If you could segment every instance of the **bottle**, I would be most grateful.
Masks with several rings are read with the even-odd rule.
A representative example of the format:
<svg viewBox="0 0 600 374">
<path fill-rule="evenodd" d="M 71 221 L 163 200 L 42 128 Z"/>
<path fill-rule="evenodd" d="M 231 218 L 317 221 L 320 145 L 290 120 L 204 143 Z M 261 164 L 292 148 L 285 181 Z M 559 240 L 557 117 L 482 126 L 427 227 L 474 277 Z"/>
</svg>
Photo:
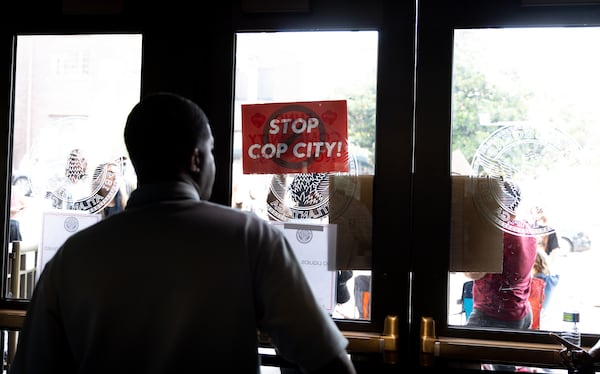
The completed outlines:
<svg viewBox="0 0 600 374">
<path fill-rule="evenodd" d="M 580 347 L 581 343 L 581 335 L 579 329 L 578 324 L 580 320 L 579 312 L 563 312 L 563 328 L 560 334 L 560 336 L 574 344 Z"/>
</svg>

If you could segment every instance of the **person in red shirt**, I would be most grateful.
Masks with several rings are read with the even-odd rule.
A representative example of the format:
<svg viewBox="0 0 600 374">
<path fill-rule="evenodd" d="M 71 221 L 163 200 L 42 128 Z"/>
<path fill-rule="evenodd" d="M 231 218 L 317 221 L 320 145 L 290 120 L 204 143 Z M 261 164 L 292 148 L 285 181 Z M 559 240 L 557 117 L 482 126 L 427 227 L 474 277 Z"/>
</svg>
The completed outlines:
<svg viewBox="0 0 600 374">
<path fill-rule="evenodd" d="M 530 292 L 531 274 L 536 255 L 537 247 L 535 236 L 517 235 L 506 230 L 503 235 L 503 271 L 499 273 L 492 273 L 470 272 L 465 273 L 468 278 L 474 279 L 473 294 L 473 310 L 467 321 L 467 326 L 525 329 L 530 328 L 532 321 L 532 311 L 528 300 Z M 510 215 L 510 223 L 526 229 L 529 225 L 527 222 L 515 221 L 515 212 L 521 199 L 520 189 L 512 182 L 504 181 L 504 190 L 511 195 L 512 203 L 508 210 Z"/>
</svg>

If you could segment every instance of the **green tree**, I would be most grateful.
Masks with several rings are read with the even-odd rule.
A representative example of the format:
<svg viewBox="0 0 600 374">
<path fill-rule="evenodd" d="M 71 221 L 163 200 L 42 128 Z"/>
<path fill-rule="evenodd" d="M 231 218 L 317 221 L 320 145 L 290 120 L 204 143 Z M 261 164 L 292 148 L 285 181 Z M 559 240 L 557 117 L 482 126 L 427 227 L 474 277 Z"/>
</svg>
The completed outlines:
<svg viewBox="0 0 600 374">
<path fill-rule="evenodd" d="M 375 136 L 376 110 L 376 94 L 375 85 L 368 86 L 358 95 L 353 95 L 348 98 L 348 135 L 352 143 L 357 146 L 368 151 L 370 163 L 374 161 Z"/>
<path fill-rule="evenodd" d="M 483 73 L 472 68 L 471 64 L 457 64 L 455 68 L 452 95 L 452 150 L 461 152 L 470 163 L 479 145 L 497 128 L 496 124 L 501 122 L 524 121 L 527 115 L 527 107 L 526 103 L 530 95 L 518 88 L 518 77 L 514 74 L 510 75 L 514 84 L 507 84 L 515 88 L 508 91 L 490 82 Z"/>
</svg>

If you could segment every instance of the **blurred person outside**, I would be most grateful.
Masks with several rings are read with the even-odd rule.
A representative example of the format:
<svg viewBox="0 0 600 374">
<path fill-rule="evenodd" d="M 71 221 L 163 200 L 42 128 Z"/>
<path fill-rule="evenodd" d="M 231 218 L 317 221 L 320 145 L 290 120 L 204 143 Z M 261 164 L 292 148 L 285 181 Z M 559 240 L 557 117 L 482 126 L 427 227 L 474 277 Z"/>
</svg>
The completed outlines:
<svg viewBox="0 0 600 374">
<path fill-rule="evenodd" d="M 548 311 L 554 290 L 558 284 L 560 278 L 560 274 L 554 274 L 551 269 L 546 252 L 538 248 L 532 271 L 533 277 L 544 280 L 544 298 L 542 304 L 541 316 L 542 326 Z"/>
<path fill-rule="evenodd" d="M 27 202 L 24 191 L 18 187 L 13 187 L 11 191 L 10 210 L 9 233 L 9 242 L 22 241 L 22 237 L 20 225 L 20 217 L 26 208 Z"/>
<path fill-rule="evenodd" d="M 127 156 L 120 156 L 115 160 L 115 164 L 120 167 L 123 187 L 126 196 L 129 196 L 132 192 L 137 186 L 137 177 L 129 159 Z"/>
<path fill-rule="evenodd" d="M 187 372 L 190 368 L 217 367 L 224 372 L 260 372 L 258 336 L 266 335 L 281 356 L 308 373 L 356 373 L 346 350 L 348 342 L 327 313 L 317 302 L 289 243 L 281 231 L 255 215 L 209 202 L 215 176 L 212 130 L 205 114 L 194 102 L 176 95 L 163 93 L 146 96 L 134 107 L 127 118 L 124 134 L 127 149 L 138 178 L 138 187 L 131 195 L 124 211 L 70 236 L 46 266 L 34 291 L 19 339 L 16 355 L 10 369 L 11 374 L 40 372 L 81 373 L 150 373 Z"/>
<path fill-rule="evenodd" d="M 502 273 L 466 272 L 467 277 L 474 280 L 473 289 L 473 309 L 467 321 L 466 326 L 524 329 L 530 328 L 532 321 L 532 311 L 528 300 L 530 292 L 531 274 L 536 254 L 536 239 L 531 236 L 520 236 L 504 231 L 503 236 L 503 260 Z M 517 184 L 505 181 L 501 184 L 507 195 L 511 200 L 509 211 L 511 223 L 526 228 L 531 226 L 524 221 L 515 221 L 516 215 L 514 214 L 521 200 L 521 192 Z"/>
<path fill-rule="evenodd" d="M 537 206 L 531 207 L 531 215 L 533 219 L 533 227 L 540 229 L 540 228 L 549 233 L 537 237 L 538 245 L 548 256 L 552 256 L 551 259 L 554 259 L 557 254 L 560 247 L 557 235 L 553 228 L 549 225 L 547 217 L 542 207 Z"/>
</svg>

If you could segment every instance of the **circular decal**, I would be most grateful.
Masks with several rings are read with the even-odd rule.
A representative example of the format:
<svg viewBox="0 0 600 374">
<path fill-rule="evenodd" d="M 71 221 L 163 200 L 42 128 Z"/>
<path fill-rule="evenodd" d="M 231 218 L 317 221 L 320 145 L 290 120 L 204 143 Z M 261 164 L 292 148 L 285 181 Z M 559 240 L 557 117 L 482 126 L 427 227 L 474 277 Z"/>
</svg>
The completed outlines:
<svg viewBox="0 0 600 374">
<path fill-rule="evenodd" d="M 300 229 L 296 231 L 296 235 L 297 241 L 303 244 L 309 243 L 312 239 L 313 238 L 313 234 L 311 230 L 306 230 Z"/>
<path fill-rule="evenodd" d="M 48 193 L 47 197 L 51 199 L 53 208 L 61 209 L 82 210 L 91 213 L 95 213 L 101 211 L 114 197 L 119 190 L 119 186 L 123 172 L 123 162 L 120 160 L 102 163 L 98 165 L 90 172 L 87 159 L 81 150 L 75 149 L 68 155 L 64 176 L 53 182 L 54 186 Z"/>
<path fill-rule="evenodd" d="M 79 221 L 76 217 L 70 216 L 65 219 L 64 223 L 64 227 L 67 232 L 75 232 L 78 230 L 79 226 Z"/>
<path fill-rule="evenodd" d="M 565 184 L 570 184 L 572 189 L 578 178 L 569 181 L 568 175 L 576 175 L 581 169 L 582 163 L 581 147 L 567 134 L 553 127 L 518 123 L 500 128 L 491 134 L 479 147 L 475 154 L 471 167 L 471 183 L 475 205 L 483 217 L 500 229 L 518 235 L 537 235 L 549 233 L 554 230 L 548 227 L 532 228 L 523 223 L 530 220 L 529 213 L 530 209 L 536 206 L 548 206 L 554 204 L 561 199 L 570 199 L 564 193 Z M 557 182 L 557 176 L 565 177 L 563 181 Z"/>
<path fill-rule="evenodd" d="M 321 219 L 330 215 L 330 220 L 343 214 L 354 197 L 358 182 L 358 163 L 357 158 L 349 152 L 349 173 L 317 173 L 295 174 L 277 174 L 272 177 L 267 198 L 267 211 L 270 219 L 280 221 L 314 219 Z M 338 176 L 346 176 L 342 187 L 337 185 L 331 190 L 330 185 L 330 176 Z M 337 200 L 336 211 L 330 211 L 329 201 L 334 195 Z"/>
</svg>

